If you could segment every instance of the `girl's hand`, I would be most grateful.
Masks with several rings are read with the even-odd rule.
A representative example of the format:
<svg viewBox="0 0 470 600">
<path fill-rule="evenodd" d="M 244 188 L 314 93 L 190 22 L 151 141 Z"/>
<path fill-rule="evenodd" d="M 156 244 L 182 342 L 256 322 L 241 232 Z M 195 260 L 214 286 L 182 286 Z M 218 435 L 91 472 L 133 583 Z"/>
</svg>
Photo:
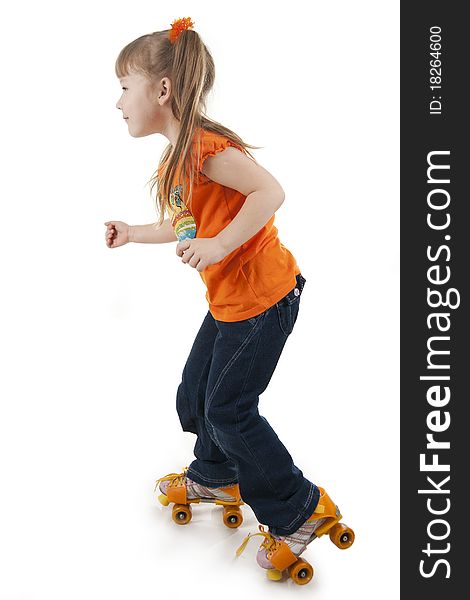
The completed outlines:
<svg viewBox="0 0 470 600">
<path fill-rule="evenodd" d="M 123 245 L 129 242 L 129 225 L 123 222 L 119 221 L 111 221 L 109 222 L 103 223 L 107 226 L 107 230 L 105 234 L 105 240 L 109 248 L 115 248 Z"/>
<path fill-rule="evenodd" d="M 176 247 L 176 254 L 182 258 L 182 262 L 186 263 L 195 268 L 198 272 L 202 272 L 205 268 L 222 260 L 228 254 L 218 238 L 213 238 L 198 238 L 186 239 L 179 242 Z"/>
</svg>

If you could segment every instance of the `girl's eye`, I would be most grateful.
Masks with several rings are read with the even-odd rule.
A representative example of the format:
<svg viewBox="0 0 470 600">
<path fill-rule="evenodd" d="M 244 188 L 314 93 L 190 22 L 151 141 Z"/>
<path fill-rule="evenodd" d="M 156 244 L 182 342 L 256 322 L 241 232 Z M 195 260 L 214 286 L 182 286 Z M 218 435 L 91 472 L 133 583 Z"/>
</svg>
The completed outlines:
<svg viewBox="0 0 470 600">
<path fill-rule="evenodd" d="M 127 90 L 127 88 L 126 87 L 122 87 L 123 90 Z"/>
</svg>

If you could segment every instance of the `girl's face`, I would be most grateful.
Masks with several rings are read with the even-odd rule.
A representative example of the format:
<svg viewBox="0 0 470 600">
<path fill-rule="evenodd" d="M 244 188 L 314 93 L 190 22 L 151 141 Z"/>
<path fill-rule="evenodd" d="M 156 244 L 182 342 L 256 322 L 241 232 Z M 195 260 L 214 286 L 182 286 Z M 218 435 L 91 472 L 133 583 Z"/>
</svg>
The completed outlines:
<svg viewBox="0 0 470 600">
<path fill-rule="evenodd" d="M 123 89 L 121 97 L 116 104 L 117 109 L 122 110 L 123 116 L 126 120 L 129 132 L 132 137 L 143 137 L 155 133 L 161 133 L 164 122 L 163 108 L 158 99 L 158 92 L 151 89 L 150 83 L 147 78 L 139 73 L 133 72 L 119 80 Z"/>
</svg>

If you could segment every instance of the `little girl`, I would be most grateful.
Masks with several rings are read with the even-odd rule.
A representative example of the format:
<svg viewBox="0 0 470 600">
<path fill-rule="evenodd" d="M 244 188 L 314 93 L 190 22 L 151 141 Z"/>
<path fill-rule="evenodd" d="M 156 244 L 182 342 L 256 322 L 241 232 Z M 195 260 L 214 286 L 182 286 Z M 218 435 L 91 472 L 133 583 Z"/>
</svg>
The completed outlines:
<svg viewBox="0 0 470 600">
<path fill-rule="evenodd" d="M 301 295 L 306 281 L 290 251 L 279 241 L 273 215 L 284 201 L 284 192 L 275 178 L 255 161 L 248 148 L 258 148 L 245 143 L 236 133 L 204 115 L 206 98 L 214 83 L 214 59 L 187 17 L 174 21 L 170 29 L 143 35 L 122 49 L 116 61 L 116 73 L 124 92 L 115 106 L 121 110 L 132 138 L 161 133 L 169 140 L 151 185 L 157 185 L 159 223 L 132 227 L 120 221 L 108 221 L 105 237 L 109 248 L 116 248 L 128 242 L 159 243 L 178 241 L 176 253 L 186 265 L 196 268 L 205 284 L 209 309 L 194 342 L 177 391 L 176 403 L 182 429 L 197 436 L 192 463 L 181 473 L 173 473 L 159 479 L 162 503 L 175 502 L 174 519 L 183 524 L 191 520 L 190 501 L 212 501 L 225 506 L 227 526 L 236 527 L 242 523 L 239 504 L 249 504 L 259 521 L 270 528 L 259 533 L 264 539 L 256 560 L 276 580 L 287 567 L 296 583 L 308 583 L 314 572 L 309 564 L 297 558 L 314 538 L 327 532 L 338 547 L 348 548 L 354 540 L 354 532 L 338 522 L 342 515 L 323 489 L 306 479 L 266 419 L 258 413 L 258 396 L 265 391 L 298 316 Z"/>
</svg>

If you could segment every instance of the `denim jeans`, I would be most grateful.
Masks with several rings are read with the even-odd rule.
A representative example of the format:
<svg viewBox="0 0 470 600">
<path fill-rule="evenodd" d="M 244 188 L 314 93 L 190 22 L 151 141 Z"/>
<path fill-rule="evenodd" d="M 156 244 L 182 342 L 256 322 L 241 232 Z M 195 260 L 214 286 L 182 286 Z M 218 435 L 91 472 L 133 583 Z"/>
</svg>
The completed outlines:
<svg viewBox="0 0 470 600">
<path fill-rule="evenodd" d="M 184 368 L 176 399 L 178 414 L 183 430 L 198 435 L 194 450 L 195 459 L 188 468 L 187 476 L 194 481 L 208 487 L 221 487 L 239 483 L 242 500 L 251 507 L 259 522 L 268 526 L 274 535 L 289 535 L 298 529 L 313 513 L 319 498 L 319 489 L 304 477 L 302 471 L 295 466 L 291 456 L 268 422 L 258 411 L 259 396 L 268 385 L 287 339 L 297 319 L 301 295 L 306 279 L 298 273 L 296 286 L 282 299 L 263 312 L 249 319 L 233 322 L 218 321 L 208 312 L 197 335 Z M 291 411 L 293 436 L 296 426 L 296 410 Z M 292 396 L 283 400 L 292 406 Z"/>
</svg>

